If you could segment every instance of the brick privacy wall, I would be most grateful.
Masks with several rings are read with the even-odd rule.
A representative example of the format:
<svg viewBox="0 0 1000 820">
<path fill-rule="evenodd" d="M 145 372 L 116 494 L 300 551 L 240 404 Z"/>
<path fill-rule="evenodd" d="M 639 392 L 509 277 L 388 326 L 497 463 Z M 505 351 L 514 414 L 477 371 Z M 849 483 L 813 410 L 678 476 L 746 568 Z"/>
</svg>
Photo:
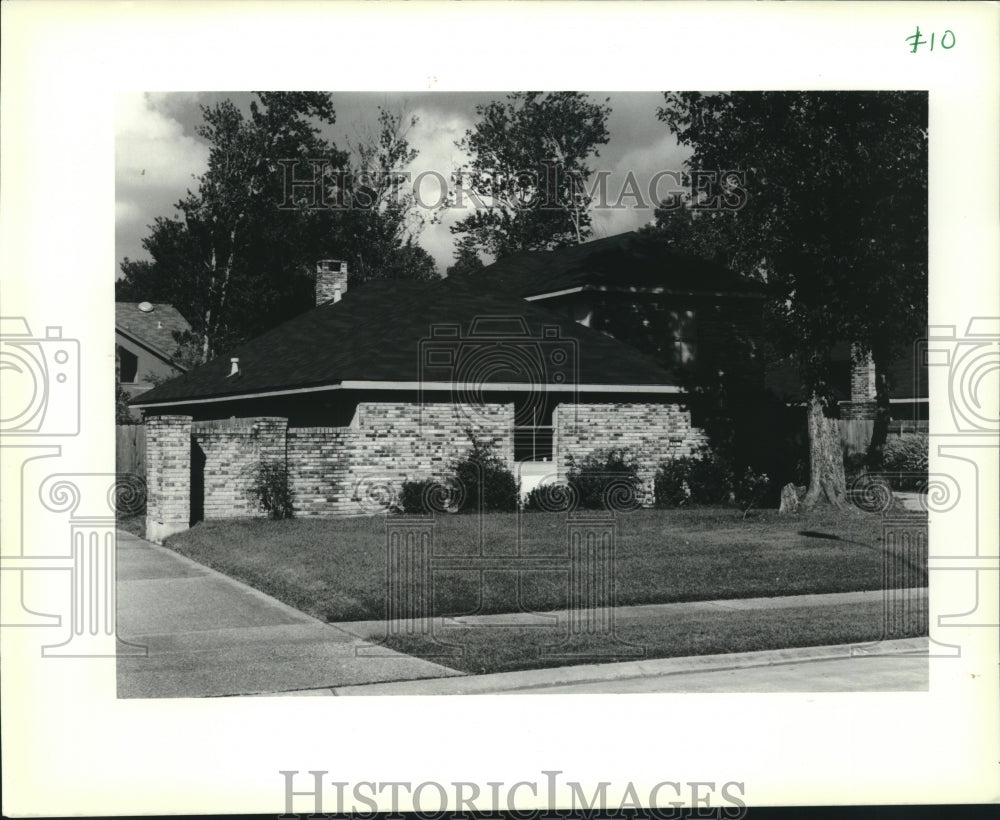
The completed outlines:
<svg viewBox="0 0 1000 820">
<path fill-rule="evenodd" d="M 619 449 L 628 451 L 639 464 L 639 475 L 646 487 L 646 505 L 653 502 L 653 481 L 660 464 L 675 457 L 695 455 L 702 446 L 707 446 L 709 440 L 702 430 L 691 425 L 690 413 L 683 406 L 672 404 L 588 404 L 584 405 L 558 405 L 553 415 L 554 437 L 554 459 L 559 476 L 564 477 L 568 469 L 570 457 L 578 461 L 599 450 Z"/>
<path fill-rule="evenodd" d="M 190 460 L 192 416 L 161 415 L 147 418 L 145 428 L 147 451 L 146 471 L 147 491 L 147 537 L 159 543 L 168 535 L 186 529 L 190 522 Z"/>
<path fill-rule="evenodd" d="M 513 470 L 513 404 L 493 404 L 477 407 L 473 410 L 450 404 L 361 403 L 350 427 L 288 429 L 287 452 L 296 516 L 356 515 L 383 511 L 379 501 L 400 490 L 403 481 L 442 477 L 450 472 L 449 463 L 465 454 L 472 445 L 465 429 L 471 428 L 477 439 L 490 441 L 498 453 Z"/>
<path fill-rule="evenodd" d="M 248 496 L 248 490 L 253 480 L 255 468 L 263 461 L 285 462 L 287 420 L 283 418 L 251 418 L 196 422 L 192 425 L 191 436 L 194 443 L 204 454 L 204 520 L 252 517 L 265 515 Z"/>
<path fill-rule="evenodd" d="M 841 420 L 872 420 L 876 417 L 877 405 L 875 401 L 852 401 L 848 402 L 840 402 L 838 406 Z"/>
<path fill-rule="evenodd" d="M 310 517 L 365 514 L 382 511 L 378 501 L 399 490 L 403 481 L 442 477 L 450 472 L 450 462 L 466 453 L 471 443 L 466 432 L 470 428 L 477 439 L 490 441 L 503 460 L 513 469 L 514 404 L 494 404 L 468 409 L 451 404 L 361 403 L 350 427 L 288 428 L 285 418 L 255 418 L 191 423 L 191 416 L 159 416 L 148 419 L 149 520 L 184 530 L 190 521 L 191 442 L 204 452 L 204 519 L 253 517 L 263 515 L 246 496 L 255 466 L 262 460 L 287 461 L 296 516 Z M 659 464 L 673 457 L 693 454 L 708 440 L 700 429 L 691 426 L 689 411 L 678 405 L 632 404 L 559 405 L 553 415 L 555 462 L 560 475 L 564 475 L 570 454 L 578 460 L 595 451 L 611 447 L 629 450 L 640 461 L 640 476 L 647 485 L 647 501 L 652 501 L 652 482 Z"/>
</svg>

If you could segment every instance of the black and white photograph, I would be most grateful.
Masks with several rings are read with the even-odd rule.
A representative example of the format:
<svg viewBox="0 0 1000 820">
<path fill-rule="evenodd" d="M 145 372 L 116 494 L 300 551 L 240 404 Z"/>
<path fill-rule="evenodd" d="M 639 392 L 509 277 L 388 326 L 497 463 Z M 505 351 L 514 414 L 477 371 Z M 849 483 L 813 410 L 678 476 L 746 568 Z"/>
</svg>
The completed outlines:
<svg viewBox="0 0 1000 820">
<path fill-rule="evenodd" d="M 119 697 L 254 695 L 927 690 L 927 499 L 948 487 L 929 486 L 927 429 L 927 93 L 918 91 L 593 93 L 532 91 L 501 94 L 351 94 L 323 92 L 144 94 L 121 99 L 116 129 L 116 236 L 122 262 L 115 286 L 117 472 L 136 489 L 122 494 L 118 538 L 118 635 L 133 646 L 118 663 Z"/>
<path fill-rule="evenodd" d="M 5 817 L 231 814 L 302 816 L 601 813 L 743 817 L 771 807 L 995 803 L 1000 631 L 997 478 L 1000 474 L 1000 56 L 997 6 L 987 3 L 133 3 L 3 3 L 0 235 L 0 625 Z"/>
</svg>

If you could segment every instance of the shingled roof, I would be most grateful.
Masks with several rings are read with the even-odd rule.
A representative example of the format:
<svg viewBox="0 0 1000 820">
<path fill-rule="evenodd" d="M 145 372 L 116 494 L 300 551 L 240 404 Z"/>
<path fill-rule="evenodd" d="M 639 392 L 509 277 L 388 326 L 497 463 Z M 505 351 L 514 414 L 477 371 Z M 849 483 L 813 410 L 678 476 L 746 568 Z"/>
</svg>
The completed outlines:
<svg viewBox="0 0 1000 820">
<path fill-rule="evenodd" d="M 597 291 L 651 289 L 665 292 L 706 293 L 751 296 L 763 294 L 763 286 L 747 279 L 715 263 L 674 251 L 660 238 L 634 232 L 629 232 L 557 250 L 520 252 L 468 275 L 474 279 L 489 280 L 508 294 L 529 298 L 576 289 Z"/>
<path fill-rule="evenodd" d="M 174 332 L 184 332 L 192 329 L 189 324 L 176 308 L 169 304 L 159 304 L 128 302 L 115 302 L 116 315 L 115 328 L 166 361 L 170 362 L 177 344 L 174 338 Z M 150 310 L 142 310 L 139 305 L 148 306 Z"/>
<path fill-rule="evenodd" d="M 463 374 L 461 358 L 421 360 L 422 352 L 430 342 L 433 327 L 454 336 L 434 339 L 435 346 L 472 351 L 474 342 L 481 349 L 484 341 L 511 350 L 538 342 L 545 357 L 550 349 L 563 348 L 569 357 L 565 368 L 554 367 L 540 378 L 562 379 L 562 384 L 602 386 L 643 386 L 650 392 L 671 392 L 675 381 L 670 374 L 635 349 L 544 308 L 469 277 L 424 283 L 398 281 L 369 283 L 347 293 L 339 302 L 328 302 L 269 331 L 202 366 L 150 390 L 133 403 L 140 406 L 180 404 L 199 400 L 257 396 L 327 386 L 359 389 L 402 384 L 418 387 L 436 383 L 449 386 L 459 377 L 494 384 L 523 384 L 530 389 L 536 374 L 503 365 L 504 355 L 480 357 L 486 368 Z M 232 357 L 239 358 L 239 375 L 230 376 Z"/>
</svg>

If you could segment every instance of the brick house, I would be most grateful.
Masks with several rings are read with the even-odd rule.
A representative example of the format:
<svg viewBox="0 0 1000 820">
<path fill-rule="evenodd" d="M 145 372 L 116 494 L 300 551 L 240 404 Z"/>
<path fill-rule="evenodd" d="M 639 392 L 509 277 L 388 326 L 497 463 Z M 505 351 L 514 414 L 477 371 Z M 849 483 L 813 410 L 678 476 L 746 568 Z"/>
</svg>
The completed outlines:
<svg viewBox="0 0 1000 820">
<path fill-rule="evenodd" d="M 563 474 L 570 460 L 610 446 L 636 453 L 647 487 L 661 462 L 695 452 L 706 440 L 685 404 L 676 368 L 723 345 L 722 325 L 736 323 L 752 339 L 760 321 L 761 288 L 713 265 L 677 255 L 633 233 L 563 250 L 518 254 L 470 275 L 428 283 L 372 282 L 349 292 L 346 264 L 324 261 L 317 270 L 316 308 L 133 400 L 146 413 L 150 497 L 147 525 L 157 538 L 199 519 L 253 514 L 245 497 L 248 468 L 263 458 L 282 460 L 288 465 L 297 515 L 356 514 L 379 509 L 379 501 L 403 480 L 442 475 L 449 461 L 469 449 L 470 437 L 490 441 L 526 485 Z"/>
<path fill-rule="evenodd" d="M 149 390 L 155 381 L 167 380 L 186 372 L 186 368 L 175 362 L 173 354 L 177 345 L 173 334 L 190 331 L 190 325 L 171 304 L 153 304 L 149 302 L 116 302 L 115 327 L 116 380 L 132 398 Z"/>
</svg>

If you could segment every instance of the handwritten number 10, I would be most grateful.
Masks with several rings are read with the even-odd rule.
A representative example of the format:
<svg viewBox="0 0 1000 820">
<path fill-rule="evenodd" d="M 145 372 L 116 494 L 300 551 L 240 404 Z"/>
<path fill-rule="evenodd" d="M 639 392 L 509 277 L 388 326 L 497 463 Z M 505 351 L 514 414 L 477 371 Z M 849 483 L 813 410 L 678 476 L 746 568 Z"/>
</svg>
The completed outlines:
<svg viewBox="0 0 1000 820">
<path fill-rule="evenodd" d="M 927 45 L 928 41 L 921 38 L 921 33 L 918 25 L 914 34 L 904 39 L 911 45 L 911 53 L 916 53 L 920 46 Z M 950 30 L 945 30 L 940 39 L 940 47 L 948 51 L 955 46 L 956 42 L 955 34 Z M 929 45 L 932 52 L 935 46 L 936 32 L 931 32 L 930 37 Z"/>
</svg>

